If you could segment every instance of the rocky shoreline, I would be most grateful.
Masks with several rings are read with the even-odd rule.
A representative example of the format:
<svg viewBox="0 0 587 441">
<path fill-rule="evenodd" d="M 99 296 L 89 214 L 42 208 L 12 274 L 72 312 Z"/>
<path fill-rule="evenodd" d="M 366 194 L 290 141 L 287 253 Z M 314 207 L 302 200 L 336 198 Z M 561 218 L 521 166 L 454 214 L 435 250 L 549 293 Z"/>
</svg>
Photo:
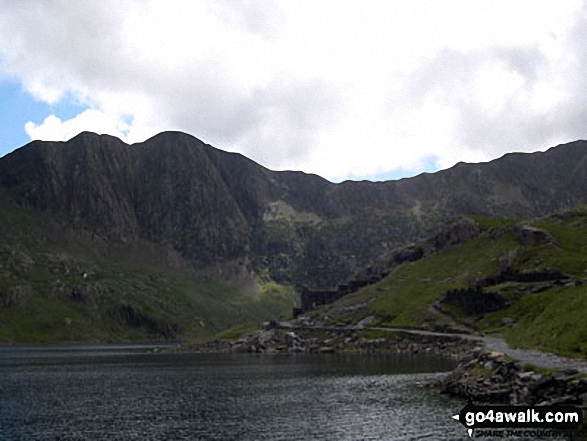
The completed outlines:
<svg viewBox="0 0 587 441">
<path fill-rule="evenodd" d="M 465 398 L 475 402 L 492 403 L 500 403 L 518 405 L 552 405 L 567 404 L 580 405 L 587 404 L 587 374 L 580 372 L 576 369 L 546 369 L 528 364 L 523 364 L 502 353 L 489 351 L 477 347 L 470 353 L 461 358 L 458 367 L 436 384 L 442 392 L 454 396 Z"/>
<path fill-rule="evenodd" d="M 335 353 L 347 352 L 368 353 L 423 353 L 449 357 L 457 360 L 472 349 L 478 343 L 473 340 L 458 336 L 450 335 L 421 335 L 399 330 L 395 331 L 383 331 L 355 328 L 303 327 L 292 325 L 285 325 L 272 322 L 260 329 L 240 339 L 231 341 L 217 339 L 203 343 L 180 346 L 177 350 L 184 352 L 211 353 Z"/>
<path fill-rule="evenodd" d="M 178 346 L 175 351 L 202 353 L 349 353 L 394 353 L 431 354 L 451 358 L 458 362 L 457 367 L 446 376 L 429 385 L 440 389 L 442 393 L 480 403 L 497 403 L 519 405 L 557 405 L 562 404 L 587 405 L 587 374 L 576 369 L 546 369 L 516 360 L 500 352 L 492 351 L 479 347 L 479 340 L 451 334 L 442 335 L 438 333 L 434 335 L 420 334 L 404 330 L 384 331 L 369 329 L 312 327 L 270 322 L 257 331 L 233 341 L 216 339 L 203 343 Z"/>
</svg>

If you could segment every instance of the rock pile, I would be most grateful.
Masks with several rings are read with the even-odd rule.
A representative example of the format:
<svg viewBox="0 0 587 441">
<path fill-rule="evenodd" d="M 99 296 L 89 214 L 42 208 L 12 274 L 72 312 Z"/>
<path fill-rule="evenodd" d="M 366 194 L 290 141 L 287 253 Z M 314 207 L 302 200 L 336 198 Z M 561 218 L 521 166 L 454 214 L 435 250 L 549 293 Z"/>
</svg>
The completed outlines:
<svg viewBox="0 0 587 441">
<path fill-rule="evenodd" d="M 226 352 L 249 353 L 324 353 L 347 352 L 376 353 L 420 353 L 435 354 L 455 358 L 471 350 L 474 340 L 452 336 L 442 336 L 422 335 L 405 332 L 388 332 L 385 336 L 373 335 L 360 329 L 317 329 L 282 327 L 268 327 L 247 335 L 240 339 L 232 342 L 219 340 L 212 341 L 181 349 L 196 352 Z"/>
<path fill-rule="evenodd" d="M 282 352 L 297 353 L 301 353 L 305 352 L 314 353 L 330 353 L 335 352 L 335 348 L 329 345 L 333 343 L 333 339 L 303 336 L 293 331 L 271 329 L 269 330 L 261 330 L 247 336 L 245 338 L 232 343 L 231 348 L 231 352 L 276 353 Z"/>
<path fill-rule="evenodd" d="M 244 338 L 236 341 L 231 344 L 231 352 L 265 353 L 286 352 L 304 352 L 308 350 L 308 342 L 294 332 L 279 332 L 275 329 L 269 330 L 260 330 L 254 333 L 248 335 Z"/>
<path fill-rule="evenodd" d="M 583 378 L 577 370 L 571 369 L 550 373 L 538 372 L 498 352 L 490 352 L 477 348 L 473 352 L 462 358 L 457 368 L 442 381 L 441 388 L 444 393 L 469 399 L 478 402 L 495 402 L 519 405 L 537 405 L 582 404 L 587 403 L 587 378 Z"/>
</svg>

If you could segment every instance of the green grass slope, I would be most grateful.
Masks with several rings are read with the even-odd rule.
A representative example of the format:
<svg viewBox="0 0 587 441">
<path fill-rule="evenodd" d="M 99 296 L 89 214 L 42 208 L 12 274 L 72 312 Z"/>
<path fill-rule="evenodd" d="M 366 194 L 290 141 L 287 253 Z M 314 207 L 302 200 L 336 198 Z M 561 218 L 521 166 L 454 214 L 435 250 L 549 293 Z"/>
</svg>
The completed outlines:
<svg viewBox="0 0 587 441">
<path fill-rule="evenodd" d="M 578 357 L 587 357 L 587 222 L 587 208 L 580 207 L 567 212 L 528 222 L 530 226 L 546 230 L 555 240 L 555 244 L 545 243 L 529 246 L 522 243 L 515 233 L 514 227 L 520 220 L 473 217 L 483 231 L 481 235 L 465 244 L 395 268 L 387 277 L 378 283 L 364 288 L 312 313 L 314 317 L 332 324 L 356 324 L 368 317 L 371 326 L 403 326 L 435 329 L 448 328 L 501 335 L 512 345 L 527 348 L 535 348 Z M 441 302 L 448 290 L 473 286 L 477 280 L 498 274 L 500 258 L 507 252 L 515 254 L 511 268 L 523 274 L 546 270 L 560 271 L 569 277 L 556 284 L 507 282 L 487 287 L 489 291 L 498 292 L 506 298 L 509 305 L 501 310 L 484 314 L 470 314 L 460 308 Z"/>
<path fill-rule="evenodd" d="M 293 287 L 278 285 L 267 280 L 256 295 L 246 295 L 234 285 L 204 280 L 188 268 L 171 269 L 165 265 L 162 250 L 153 245 L 131 243 L 114 246 L 106 241 L 71 232 L 47 221 L 38 213 L 11 206 L 0 196 L 0 343 L 39 343 L 85 341 L 112 341 L 209 338 L 217 333 L 242 323 L 259 323 L 265 320 L 289 317 L 296 298 Z"/>
</svg>

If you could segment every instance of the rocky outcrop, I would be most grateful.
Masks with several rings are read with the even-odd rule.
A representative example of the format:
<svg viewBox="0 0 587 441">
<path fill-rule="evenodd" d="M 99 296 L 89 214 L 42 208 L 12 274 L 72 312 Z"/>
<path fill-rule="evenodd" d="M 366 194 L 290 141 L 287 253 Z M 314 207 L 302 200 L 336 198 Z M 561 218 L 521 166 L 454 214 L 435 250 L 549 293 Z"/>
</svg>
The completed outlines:
<svg viewBox="0 0 587 441">
<path fill-rule="evenodd" d="M 464 244 L 477 237 L 481 234 L 479 227 L 475 221 L 465 216 L 461 216 L 446 223 L 430 237 L 420 242 L 396 249 L 375 261 L 363 270 L 357 274 L 357 279 L 364 280 L 374 279 L 376 281 L 386 276 L 397 266 L 407 262 L 413 262 L 436 253 Z"/>
<path fill-rule="evenodd" d="M 512 271 L 512 266 L 515 261 L 517 257 L 517 250 L 508 250 L 501 255 L 499 259 L 499 269 L 500 275 Z"/>
<path fill-rule="evenodd" d="M 462 358 L 457 368 L 443 380 L 441 386 L 444 393 L 478 402 L 494 402 L 523 405 L 587 404 L 587 380 L 574 369 L 570 369 L 549 373 L 537 372 L 533 366 L 525 366 L 499 352 L 490 352 L 478 348 Z"/>
<path fill-rule="evenodd" d="M 534 246 L 544 244 L 550 244 L 560 249 L 560 246 L 554 238 L 548 231 L 528 225 L 527 223 L 519 223 L 514 227 L 513 231 L 516 237 L 523 246 Z"/>
<path fill-rule="evenodd" d="M 460 217 L 442 228 L 434 237 L 425 242 L 426 254 L 446 250 L 465 243 L 480 235 L 481 232 L 476 222 L 468 217 Z"/>
<path fill-rule="evenodd" d="M 81 303 L 87 306 L 94 306 L 95 304 L 93 297 L 87 291 L 82 288 L 76 286 L 71 289 L 69 297 L 73 301 Z"/>
<path fill-rule="evenodd" d="M 130 304 L 122 303 L 117 305 L 113 312 L 113 316 L 120 324 L 133 327 L 144 327 L 154 338 L 162 338 L 166 340 L 175 340 L 181 329 L 179 325 L 175 323 L 165 323 L 150 316 L 144 313 L 138 308 Z"/>
<path fill-rule="evenodd" d="M 0 305 L 8 308 L 11 307 L 16 307 L 24 305 L 30 297 L 34 296 L 34 289 L 29 285 L 23 285 L 14 286 L 5 291 L 0 291 Z"/>
</svg>

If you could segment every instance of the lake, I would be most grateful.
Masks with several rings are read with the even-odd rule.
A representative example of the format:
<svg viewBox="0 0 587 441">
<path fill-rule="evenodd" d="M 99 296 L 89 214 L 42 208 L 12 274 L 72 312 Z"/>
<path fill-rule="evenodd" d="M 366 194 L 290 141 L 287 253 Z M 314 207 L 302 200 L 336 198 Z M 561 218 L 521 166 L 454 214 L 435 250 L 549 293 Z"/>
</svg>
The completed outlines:
<svg viewBox="0 0 587 441">
<path fill-rule="evenodd" d="M 464 428 L 450 417 L 463 407 L 463 402 L 440 395 L 437 391 L 424 388 L 423 384 L 453 367 L 454 361 L 433 356 L 407 355 L 325 354 L 321 355 L 281 354 L 264 355 L 232 354 L 152 353 L 152 347 L 144 345 L 66 345 L 60 346 L 0 347 L 0 439 L 96 439 L 305 440 L 363 440 L 468 439 Z"/>
</svg>

